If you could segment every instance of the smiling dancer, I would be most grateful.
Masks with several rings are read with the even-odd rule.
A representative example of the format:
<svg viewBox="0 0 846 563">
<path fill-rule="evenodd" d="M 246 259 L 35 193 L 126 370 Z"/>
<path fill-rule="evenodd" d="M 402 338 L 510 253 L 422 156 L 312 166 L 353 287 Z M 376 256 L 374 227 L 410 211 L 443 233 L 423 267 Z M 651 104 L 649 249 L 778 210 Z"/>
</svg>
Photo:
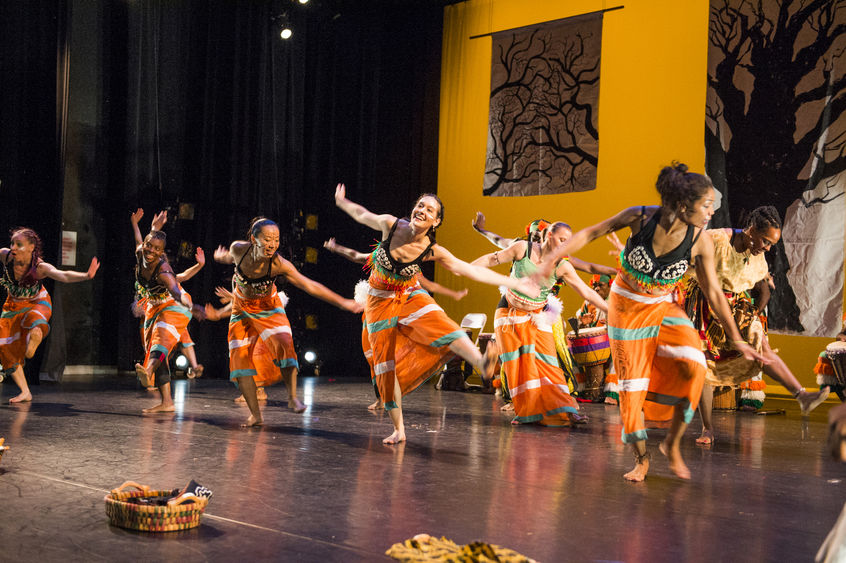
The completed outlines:
<svg viewBox="0 0 846 563">
<path fill-rule="evenodd" d="M 279 255 L 279 229 L 276 223 L 261 216 L 250 223 L 247 241 L 234 241 L 228 250 L 220 246 L 214 253 L 215 261 L 235 265 L 233 297 L 228 336 L 230 356 L 230 379 L 237 384 L 252 414 L 242 426 L 262 425 L 262 415 L 259 407 L 254 376 L 258 375 L 253 356 L 258 340 L 266 347 L 288 390 L 288 406 L 296 413 L 303 413 L 307 407 L 297 398 L 296 381 L 298 366 L 290 325 L 284 308 L 287 303 L 287 296 L 280 297 L 276 287 L 276 278 L 281 277 L 311 295 L 350 312 L 361 312 L 362 306 L 337 294 L 323 285 L 304 276 L 290 262 Z"/>
<path fill-rule="evenodd" d="M 161 229 L 166 220 L 166 212 L 161 212 L 154 217 L 150 232 L 136 248 L 135 286 L 138 297 L 145 302 L 143 341 L 145 345 L 145 356 L 143 364 L 135 364 L 136 374 L 143 387 L 150 387 L 153 383 L 161 395 L 161 404 L 142 410 L 146 413 L 171 412 L 175 410 L 171 394 L 171 378 L 167 359 L 192 317 L 192 297 L 182 289 L 165 255 L 166 235 Z M 143 213 L 135 212 L 130 216 L 134 227 Z"/>
<path fill-rule="evenodd" d="M 776 209 L 771 206 L 757 208 L 751 212 L 744 230 L 718 229 L 706 231 L 714 243 L 714 265 L 719 284 L 731 308 L 733 318 L 739 323 L 744 340 L 751 341 L 750 328 L 756 318 L 761 317 L 769 296 L 767 283 L 768 267 L 764 253 L 777 243 L 781 235 L 781 222 Z M 704 297 L 696 277 L 690 276 L 685 288 L 685 309 L 700 333 L 707 358 L 713 362 L 725 361 L 739 354 L 729 342 L 712 309 Z M 761 320 L 760 348 L 769 361 L 762 371 L 783 385 L 799 403 L 802 415 L 806 415 L 828 397 L 828 387 L 813 393 L 806 392 L 784 362 L 770 347 L 766 332 L 766 319 Z M 713 401 L 713 384 L 706 382 L 699 405 L 703 425 L 702 434 L 696 442 L 702 445 L 711 445 L 715 439 L 711 416 Z M 718 362 L 706 377 L 716 384 L 738 384 L 736 380 L 722 381 Z M 764 297 L 754 306 L 748 294 L 756 286 L 764 290 Z M 755 375 L 760 370 L 753 369 Z"/>
<path fill-rule="evenodd" d="M 336 205 L 360 223 L 381 232 L 383 238 L 369 258 L 370 271 L 365 309 L 368 337 L 373 353 L 373 364 L 380 396 L 392 420 L 394 432 L 382 441 L 387 444 L 396 444 L 406 439 L 402 410 L 402 397 L 418 387 L 444 364 L 453 353 L 472 363 L 489 380 L 496 366 L 496 346 L 488 346 L 484 357 L 467 335 L 434 301 L 419 285 L 418 278 L 422 261 L 434 261 L 453 273 L 484 283 L 506 286 L 536 296 L 538 291 L 529 280 L 516 280 L 460 260 L 435 242 L 435 229 L 442 223 L 444 212 L 442 202 L 435 194 L 423 194 L 415 203 L 409 218 L 400 219 L 388 214 L 377 215 L 347 199 L 344 184 L 337 184 L 335 195 Z"/>
<path fill-rule="evenodd" d="M 362 314 L 362 350 L 371 372 L 371 381 L 378 400 L 368 406 L 368 410 L 375 411 L 384 406 L 378 392 L 377 383 L 372 361 L 372 350 L 370 346 L 366 320 Z M 337 243 L 333 237 L 324 242 L 324 248 L 335 254 L 342 256 L 355 263 L 365 264 L 369 255 L 344 246 Z M 446 295 L 458 301 L 467 295 L 468 291 L 466 288 L 459 291 L 452 290 L 428 279 L 420 273 L 418 277 L 418 281 L 423 289 L 432 294 L 436 293 Z M 364 304 L 366 300 L 366 288 L 367 282 L 359 282 L 364 291 L 357 292 L 356 300 Z M 396 361 L 401 362 L 402 357 Z"/>
<path fill-rule="evenodd" d="M 509 392 L 516 415 L 512 423 L 537 423 L 548 426 L 569 426 L 573 422 L 581 422 L 578 405 L 570 393 L 562 370 L 557 361 L 552 326 L 556 320 L 560 320 L 561 304 L 549 291 L 561 279 L 581 296 L 602 311 L 607 311 L 607 303 L 583 282 L 567 259 L 561 259 L 552 272 L 541 284 L 539 297 L 531 297 L 513 289 L 506 290 L 497 308 L 494 323 L 497 341 Z M 529 241 L 518 240 L 505 249 L 481 256 L 472 264 L 486 267 L 511 262 L 511 277 L 515 279 L 527 278 L 537 272 L 537 264 L 564 244 L 571 234 L 570 226 L 560 223 L 554 223 L 543 230 L 540 243 L 532 242 L 532 235 L 537 226 L 533 225 Z"/>
<path fill-rule="evenodd" d="M 52 313 L 52 302 L 49 294 L 43 286 L 42 280 L 47 278 L 66 283 L 74 283 L 92 279 L 100 266 L 96 257 L 92 259 L 87 272 L 62 271 L 42 260 L 42 243 L 38 234 L 30 228 L 19 227 L 12 231 L 10 248 L 0 248 L 0 260 L 2 264 L 0 284 L 8 291 L 0 319 L 0 363 L 20 389 L 21 393 L 9 400 L 11 404 L 31 401 L 32 397 L 23 369 L 24 361 L 33 357 L 43 339 L 49 333 L 49 323 Z"/>
<path fill-rule="evenodd" d="M 620 255 L 620 270 L 612 286 L 609 302 L 608 325 L 613 357 L 620 384 L 620 405 L 623 424 L 622 441 L 631 444 L 637 465 L 623 477 L 631 481 L 644 481 L 649 468 L 644 418 L 671 424 L 660 449 L 668 457 L 670 469 L 680 478 L 690 479 L 690 472 L 681 455 L 680 440 L 699 400 L 707 368 L 698 333 L 674 297 L 675 290 L 695 257 L 697 275 L 704 294 L 736 349 L 748 359 L 768 361 L 742 339 L 720 287 L 714 268 L 714 246 L 710 236 L 702 231 L 713 214 L 714 188 L 707 176 L 689 172 L 684 164 L 675 163 L 662 169 L 656 183 L 662 205 L 631 207 L 606 220 L 577 232 L 557 254 L 574 253 L 597 238 L 627 227 L 633 232 Z M 538 276 L 550 272 L 558 256 L 552 255 L 539 270 Z"/>
</svg>

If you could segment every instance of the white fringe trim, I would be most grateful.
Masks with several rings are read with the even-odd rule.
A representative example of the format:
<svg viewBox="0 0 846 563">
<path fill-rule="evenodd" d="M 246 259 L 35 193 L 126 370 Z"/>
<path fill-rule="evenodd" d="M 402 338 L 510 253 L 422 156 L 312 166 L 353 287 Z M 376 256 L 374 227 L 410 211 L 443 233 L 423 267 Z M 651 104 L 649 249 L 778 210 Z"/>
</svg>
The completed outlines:
<svg viewBox="0 0 846 563">
<path fill-rule="evenodd" d="M 282 304 L 283 309 L 286 308 L 289 302 L 289 296 L 283 291 L 279 291 L 278 294 Z"/>
<path fill-rule="evenodd" d="M 839 385 L 838 380 L 834 376 L 825 374 L 816 374 L 816 383 L 820 386 L 824 386 Z"/>
<path fill-rule="evenodd" d="M 764 401 L 766 398 L 765 392 L 760 390 L 755 390 L 743 389 L 741 395 L 741 399 L 751 400 L 755 400 Z"/>
<path fill-rule="evenodd" d="M 356 285 L 354 289 L 354 301 L 362 305 L 366 305 L 367 297 L 369 288 L 369 284 L 368 280 L 360 280 Z"/>
<path fill-rule="evenodd" d="M 554 325 L 560 317 L 563 307 L 561 302 L 555 295 L 548 295 L 546 305 L 540 313 L 531 313 L 532 321 L 537 327 Z"/>
</svg>

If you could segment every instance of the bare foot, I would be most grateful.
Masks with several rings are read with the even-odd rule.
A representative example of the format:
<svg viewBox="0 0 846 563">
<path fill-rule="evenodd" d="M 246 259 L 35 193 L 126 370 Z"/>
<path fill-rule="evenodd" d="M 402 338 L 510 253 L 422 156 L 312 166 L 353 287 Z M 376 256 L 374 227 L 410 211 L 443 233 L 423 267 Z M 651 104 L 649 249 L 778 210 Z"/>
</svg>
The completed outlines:
<svg viewBox="0 0 846 563">
<path fill-rule="evenodd" d="M 649 469 L 649 459 L 645 455 L 642 459 L 638 459 L 634 468 L 624 475 L 624 479 L 633 482 L 640 482 L 644 481 Z"/>
<path fill-rule="evenodd" d="M 803 390 L 796 399 L 799 403 L 802 416 L 807 416 L 829 396 L 829 387 L 825 386 L 819 392 L 811 393 Z"/>
<path fill-rule="evenodd" d="M 246 402 L 244 396 L 242 395 L 244 394 L 240 395 L 235 399 L 234 398 L 234 402 L 239 403 L 244 403 Z"/>
<path fill-rule="evenodd" d="M 573 424 L 587 424 L 589 420 L 588 415 L 578 414 L 570 414 L 569 417 Z"/>
<path fill-rule="evenodd" d="M 499 352 L 499 345 L 494 341 L 490 341 L 487 346 L 484 355 L 484 367 L 482 376 L 484 380 L 489 381 L 494 378 Z"/>
<path fill-rule="evenodd" d="M 691 477 L 691 472 L 684 462 L 679 448 L 669 448 L 663 440 L 659 445 L 659 450 L 664 456 L 668 458 L 670 470 L 681 479 L 689 480 Z"/>
<path fill-rule="evenodd" d="M 610 405 L 618 405 L 618 400 L 612 397 L 605 397 L 604 402 L 605 404 Z"/>
<path fill-rule="evenodd" d="M 204 367 L 201 363 L 195 367 L 189 369 L 186 375 L 190 379 L 198 378 L 202 376 L 204 371 Z"/>
<path fill-rule="evenodd" d="M 501 411 L 506 412 L 514 412 L 514 407 L 512 403 L 505 403 L 500 409 Z"/>
<path fill-rule="evenodd" d="M 43 332 L 37 329 L 29 332 L 27 338 L 27 346 L 25 354 L 26 358 L 32 358 L 34 355 L 43 338 Z"/>
<path fill-rule="evenodd" d="M 10 399 L 9 402 L 10 404 L 15 403 L 19 403 L 28 402 L 32 400 L 32 394 L 28 391 L 20 394 Z"/>
<path fill-rule="evenodd" d="M 371 411 L 376 411 L 383 407 L 381 400 L 378 400 L 368 406 L 367 409 Z"/>
<path fill-rule="evenodd" d="M 703 429 L 701 436 L 695 440 L 696 444 L 705 446 L 709 446 L 713 444 L 715 440 L 715 434 L 710 430 Z"/>
<path fill-rule="evenodd" d="M 268 400 L 268 396 L 267 393 L 263 387 L 257 387 L 256 391 L 257 399 L 260 401 L 264 401 Z"/>
<path fill-rule="evenodd" d="M 257 426 L 262 426 L 263 422 L 262 418 L 257 418 L 251 415 L 246 422 L 239 425 L 243 428 Z"/>
<path fill-rule="evenodd" d="M 162 403 L 154 407 L 143 409 L 142 413 L 156 413 L 173 412 L 175 411 L 175 407 L 173 403 L 167 404 Z"/>
<path fill-rule="evenodd" d="M 389 437 L 385 438 L 382 442 L 385 444 L 395 444 L 406 441 L 406 437 L 404 431 L 399 431 L 395 430 Z"/>
<path fill-rule="evenodd" d="M 141 364 L 137 363 L 135 365 L 135 372 L 142 386 L 146 388 L 150 387 L 151 383 L 149 375 L 145 368 Z"/>
<path fill-rule="evenodd" d="M 295 413 L 299 414 L 304 412 L 307 407 L 298 399 L 294 397 L 289 397 L 288 401 L 288 405 L 291 410 Z"/>
</svg>

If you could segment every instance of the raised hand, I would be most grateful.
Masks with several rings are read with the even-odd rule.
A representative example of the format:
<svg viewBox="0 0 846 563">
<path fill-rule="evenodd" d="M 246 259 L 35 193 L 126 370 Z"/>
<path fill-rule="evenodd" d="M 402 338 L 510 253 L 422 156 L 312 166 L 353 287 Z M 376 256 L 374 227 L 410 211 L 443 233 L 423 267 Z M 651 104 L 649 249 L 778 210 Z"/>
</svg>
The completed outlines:
<svg viewBox="0 0 846 563">
<path fill-rule="evenodd" d="M 166 223 L 167 221 L 167 210 L 162 210 L 154 216 L 151 225 L 151 229 L 157 231 L 161 231 Z"/>
<path fill-rule="evenodd" d="M 345 187 L 344 183 L 340 183 L 336 185 L 335 195 L 335 199 L 336 205 L 340 206 L 343 201 L 346 200 Z"/>
<path fill-rule="evenodd" d="M 223 263 L 229 263 L 229 249 L 221 245 L 213 252 L 213 257 L 215 261 Z"/>
<path fill-rule="evenodd" d="M 135 212 L 131 214 L 131 222 L 133 225 L 137 225 L 140 221 L 142 217 L 143 219 L 144 212 L 142 208 L 138 208 Z"/>
<path fill-rule="evenodd" d="M 515 289 L 519 292 L 530 297 L 535 298 L 540 295 L 540 286 L 533 278 L 527 277 L 525 278 L 520 278 L 518 281 L 518 287 Z"/>
<path fill-rule="evenodd" d="M 337 245 L 336 241 L 334 237 L 333 237 L 328 240 L 324 242 L 323 246 L 328 250 L 331 252 L 335 252 Z"/>
<path fill-rule="evenodd" d="M 459 301 L 468 294 L 468 290 L 469 289 L 465 288 L 463 289 L 455 292 L 454 299 L 457 301 Z"/>
<path fill-rule="evenodd" d="M 195 260 L 199 265 L 204 266 L 205 264 L 205 257 L 203 249 L 201 247 L 197 247 L 195 251 Z"/>
<path fill-rule="evenodd" d="M 181 304 L 185 306 L 186 308 L 191 309 L 193 308 L 193 303 L 191 297 L 188 293 L 183 291 L 181 295 L 180 300 Z"/>
<path fill-rule="evenodd" d="M 477 210 L 476 216 L 472 223 L 472 227 L 476 230 L 480 232 L 485 231 L 486 219 L 483 213 Z"/>
<path fill-rule="evenodd" d="M 353 313 L 361 313 L 364 309 L 364 305 L 355 301 L 351 299 L 345 299 L 342 305 L 343 308 Z"/>
<path fill-rule="evenodd" d="M 99 268 L 100 264 L 97 258 L 93 257 L 88 269 L 87 274 L 88 279 L 92 279 L 95 275 Z"/>
<path fill-rule="evenodd" d="M 605 237 L 614 247 L 616 250 L 608 251 L 609 255 L 613 256 L 617 256 L 623 250 L 624 246 L 619 239 L 616 233 L 617 232 L 613 232 Z"/>
</svg>

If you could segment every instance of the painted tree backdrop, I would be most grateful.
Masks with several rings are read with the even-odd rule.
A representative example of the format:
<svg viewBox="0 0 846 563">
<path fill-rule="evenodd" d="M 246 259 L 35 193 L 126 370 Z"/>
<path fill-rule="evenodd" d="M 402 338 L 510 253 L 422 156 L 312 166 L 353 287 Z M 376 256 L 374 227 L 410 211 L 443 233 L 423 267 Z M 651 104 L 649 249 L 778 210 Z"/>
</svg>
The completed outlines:
<svg viewBox="0 0 846 563">
<path fill-rule="evenodd" d="M 846 0 L 711 0 L 708 87 L 706 115 L 707 170 L 723 196 L 723 206 L 713 225 L 740 227 L 741 216 L 759 205 L 775 205 L 784 220 L 783 239 L 768 257 L 776 288 L 768 309 L 770 328 L 783 332 L 822 336 L 835 334 L 841 326 L 844 272 L 844 224 L 846 220 L 846 115 L 846 81 L 844 77 L 846 44 Z"/>
</svg>

